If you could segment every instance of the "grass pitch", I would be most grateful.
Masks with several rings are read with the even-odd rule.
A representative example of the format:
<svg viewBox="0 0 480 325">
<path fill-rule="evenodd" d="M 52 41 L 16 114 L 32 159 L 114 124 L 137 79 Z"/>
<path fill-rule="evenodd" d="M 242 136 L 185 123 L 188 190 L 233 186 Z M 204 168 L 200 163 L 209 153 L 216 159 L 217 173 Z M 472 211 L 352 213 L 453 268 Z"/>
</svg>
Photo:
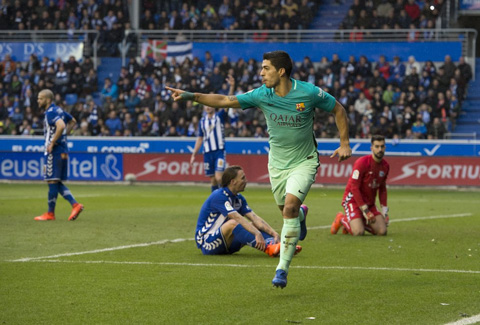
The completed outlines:
<svg viewBox="0 0 480 325">
<path fill-rule="evenodd" d="M 310 207 L 308 219 L 308 236 L 302 244 L 303 250 L 293 261 L 286 288 L 282 290 L 270 287 L 277 260 L 248 247 L 231 256 L 202 256 L 193 240 L 197 215 L 201 205 L 209 193 L 209 186 L 137 185 L 133 186 L 68 184 L 77 200 L 85 205 L 85 210 L 75 222 L 66 221 L 71 208 L 59 195 L 55 222 L 34 222 L 33 217 L 46 211 L 47 186 L 43 184 L 2 184 L 0 189 L 0 324 L 350 324 L 442 324 L 478 316 L 480 312 L 480 231 L 479 192 L 423 189 L 389 189 L 389 202 L 392 220 L 387 237 L 367 236 L 360 238 L 342 235 L 330 235 L 329 228 L 340 205 L 343 189 L 312 188 L 305 203 Z M 280 232 L 282 224 L 281 217 L 268 188 L 249 186 L 244 193 L 251 207 Z"/>
</svg>

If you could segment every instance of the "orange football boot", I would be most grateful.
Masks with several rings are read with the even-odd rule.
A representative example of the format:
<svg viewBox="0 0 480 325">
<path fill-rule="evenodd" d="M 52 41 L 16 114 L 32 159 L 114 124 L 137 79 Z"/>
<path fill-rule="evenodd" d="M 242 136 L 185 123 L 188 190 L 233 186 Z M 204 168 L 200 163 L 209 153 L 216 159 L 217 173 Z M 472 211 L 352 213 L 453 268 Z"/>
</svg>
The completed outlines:
<svg viewBox="0 0 480 325">
<path fill-rule="evenodd" d="M 276 257 L 280 255 L 280 243 L 276 243 L 278 244 L 268 244 L 264 252 L 268 254 L 271 257 Z M 296 249 L 294 255 L 296 255 L 302 251 L 302 246 L 298 245 L 296 245 Z"/>
<path fill-rule="evenodd" d="M 69 218 L 68 219 L 69 221 L 73 221 L 76 220 L 82 211 L 83 211 L 84 207 L 82 204 L 76 203 L 73 206 L 71 214 Z"/>
<path fill-rule="evenodd" d="M 341 220 L 344 216 L 342 212 L 338 212 L 334 221 L 331 226 L 331 234 L 337 234 L 337 233 L 342 225 L 341 222 Z"/>
<path fill-rule="evenodd" d="M 55 220 L 55 216 L 53 212 L 45 212 L 45 213 L 41 215 L 34 218 L 34 220 L 39 221 L 44 221 Z"/>
</svg>

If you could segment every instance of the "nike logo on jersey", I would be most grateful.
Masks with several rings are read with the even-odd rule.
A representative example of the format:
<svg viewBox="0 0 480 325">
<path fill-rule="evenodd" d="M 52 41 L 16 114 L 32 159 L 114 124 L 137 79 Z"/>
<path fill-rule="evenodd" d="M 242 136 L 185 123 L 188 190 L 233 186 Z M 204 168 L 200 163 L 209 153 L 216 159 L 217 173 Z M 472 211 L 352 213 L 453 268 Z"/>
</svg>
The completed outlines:
<svg viewBox="0 0 480 325">
<path fill-rule="evenodd" d="M 304 194 L 306 194 L 300 190 L 298 190 L 299 193 Z"/>
</svg>

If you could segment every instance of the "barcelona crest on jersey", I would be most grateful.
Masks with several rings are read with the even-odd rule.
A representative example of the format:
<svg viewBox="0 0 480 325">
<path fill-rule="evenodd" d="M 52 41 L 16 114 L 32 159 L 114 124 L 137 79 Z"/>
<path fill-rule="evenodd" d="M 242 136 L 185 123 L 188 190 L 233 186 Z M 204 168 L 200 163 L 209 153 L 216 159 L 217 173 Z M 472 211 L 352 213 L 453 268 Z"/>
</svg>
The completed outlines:
<svg viewBox="0 0 480 325">
<path fill-rule="evenodd" d="M 305 105 L 302 101 L 302 103 L 297 103 L 296 106 L 296 110 L 300 112 L 303 112 L 305 109 Z"/>
</svg>

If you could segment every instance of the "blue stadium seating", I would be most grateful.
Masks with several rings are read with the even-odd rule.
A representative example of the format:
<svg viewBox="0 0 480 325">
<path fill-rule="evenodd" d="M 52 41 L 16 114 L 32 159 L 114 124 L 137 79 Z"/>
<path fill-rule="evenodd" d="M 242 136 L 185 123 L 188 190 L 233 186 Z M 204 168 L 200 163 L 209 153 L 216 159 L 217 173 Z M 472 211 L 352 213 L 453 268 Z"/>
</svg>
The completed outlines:
<svg viewBox="0 0 480 325">
<path fill-rule="evenodd" d="M 68 93 L 70 94 L 66 94 L 65 97 L 66 104 L 69 106 L 75 105 L 76 104 L 78 99 L 78 95 L 74 93 Z"/>
<path fill-rule="evenodd" d="M 475 69 L 476 81 L 470 81 L 468 88 L 468 94 L 466 99 L 462 105 L 462 112 L 459 117 L 457 121 L 457 126 L 454 133 L 471 133 L 475 132 L 478 139 L 480 136 L 480 59 L 476 58 Z"/>
</svg>

